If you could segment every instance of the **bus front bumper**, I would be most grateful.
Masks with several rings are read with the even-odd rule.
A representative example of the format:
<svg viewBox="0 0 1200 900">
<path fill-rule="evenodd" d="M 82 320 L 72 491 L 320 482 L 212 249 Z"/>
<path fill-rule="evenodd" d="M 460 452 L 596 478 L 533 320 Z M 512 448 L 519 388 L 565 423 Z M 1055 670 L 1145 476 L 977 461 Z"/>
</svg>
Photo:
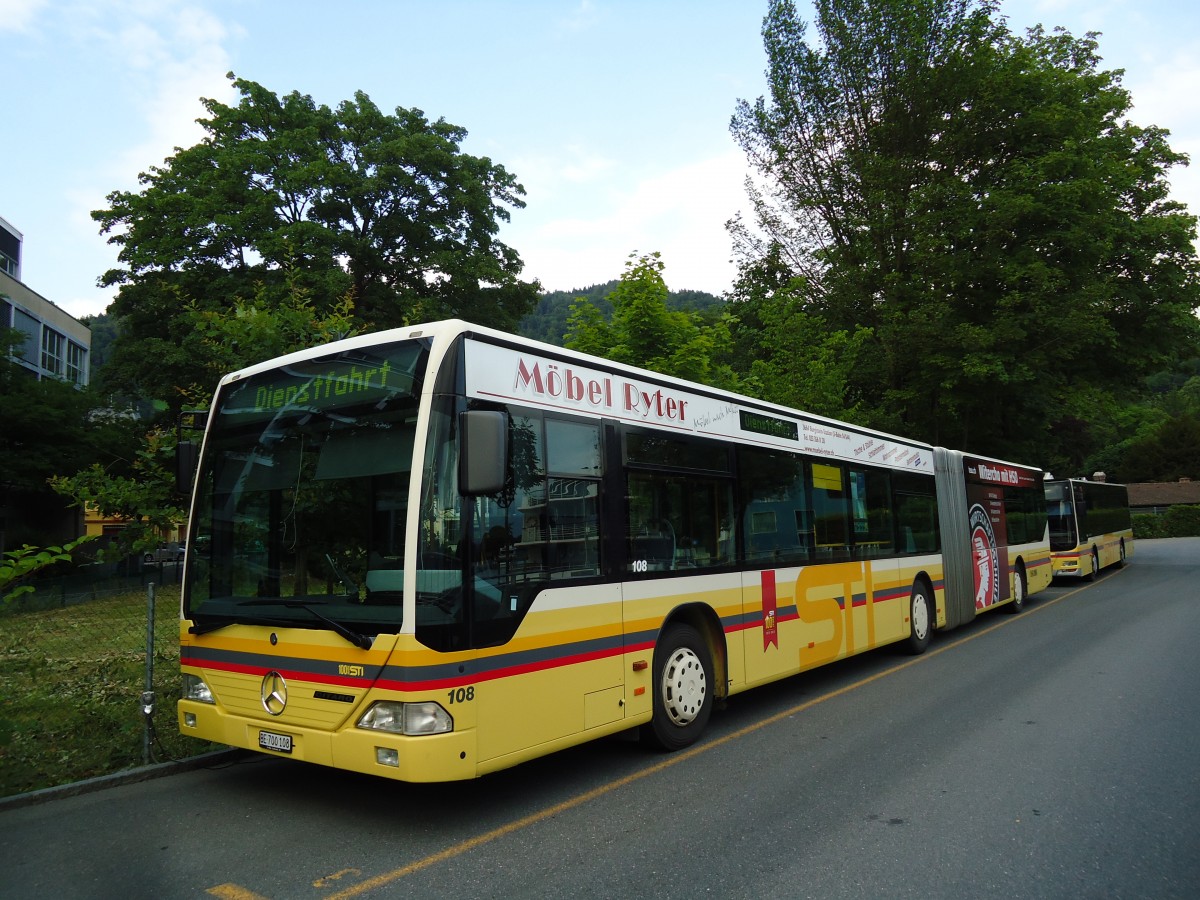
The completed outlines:
<svg viewBox="0 0 1200 900">
<path fill-rule="evenodd" d="M 409 782 L 441 782 L 476 778 L 478 773 L 474 729 L 434 735 L 407 736 L 349 726 L 335 732 L 287 725 L 231 714 L 215 705 L 192 700 L 179 700 L 177 710 L 177 722 L 182 735 L 276 756 L 304 761 Z"/>
</svg>

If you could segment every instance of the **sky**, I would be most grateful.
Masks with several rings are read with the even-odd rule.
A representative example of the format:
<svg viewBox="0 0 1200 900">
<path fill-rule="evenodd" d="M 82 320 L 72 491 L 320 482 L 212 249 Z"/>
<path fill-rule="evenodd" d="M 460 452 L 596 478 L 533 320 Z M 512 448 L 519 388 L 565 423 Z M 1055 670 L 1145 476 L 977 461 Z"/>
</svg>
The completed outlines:
<svg viewBox="0 0 1200 900">
<path fill-rule="evenodd" d="M 227 72 L 257 82 L 280 96 L 296 90 L 332 107 L 362 89 L 384 112 L 413 107 L 468 130 L 461 150 L 503 165 L 526 188 L 526 208 L 514 211 L 498 236 L 525 261 L 524 279 L 538 278 L 546 290 L 576 290 L 620 277 L 630 255 L 660 251 L 670 289 L 726 292 L 737 273 L 724 223 L 748 207 L 743 186 L 746 163 L 728 128 L 738 99 L 753 100 L 766 93 L 761 28 L 767 0 L 328 0 L 0 0 L 0 79 L 7 86 L 0 114 L 0 216 L 23 234 L 22 282 L 76 317 L 104 312 L 114 292 L 96 287 L 96 278 L 117 264 L 116 253 L 90 216 L 113 190 L 137 190 L 139 174 L 202 138 L 200 97 L 237 103 Z M 1172 148 L 1191 155 L 1196 164 L 1170 173 L 1173 195 L 1200 214 L 1200 4 L 1193 0 L 1003 0 L 1001 12 L 1015 31 L 1034 25 L 1061 26 L 1077 36 L 1098 31 L 1103 69 L 1124 69 L 1136 124 L 1167 128 Z M 812 22 L 811 0 L 796 0 L 802 18 Z"/>
</svg>

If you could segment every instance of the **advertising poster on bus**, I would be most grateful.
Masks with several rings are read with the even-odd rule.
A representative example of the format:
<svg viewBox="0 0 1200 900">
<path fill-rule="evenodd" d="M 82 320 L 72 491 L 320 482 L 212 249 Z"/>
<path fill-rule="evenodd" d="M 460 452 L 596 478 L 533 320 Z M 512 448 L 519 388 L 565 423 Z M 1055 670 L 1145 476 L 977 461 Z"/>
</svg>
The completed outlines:
<svg viewBox="0 0 1200 900">
<path fill-rule="evenodd" d="M 974 581 L 976 611 L 986 609 L 1009 598 L 1007 522 L 1005 516 L 1004 493 L 1006 488 L 1027 487 L 1039 481 L 1039 472 L 1005 463 L 964 456 L 964 463 Z"/>
</svg>

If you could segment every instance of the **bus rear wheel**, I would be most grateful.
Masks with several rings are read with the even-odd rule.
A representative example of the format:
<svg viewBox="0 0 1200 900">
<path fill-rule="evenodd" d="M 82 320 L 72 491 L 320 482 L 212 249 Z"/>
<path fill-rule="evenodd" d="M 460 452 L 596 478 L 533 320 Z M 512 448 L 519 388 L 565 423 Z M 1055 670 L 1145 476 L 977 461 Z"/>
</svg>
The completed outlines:
<svg viewBox="0 0 1200 900">
<path fill-rule="evenodd" d="M 1013 599 L 1008 607 L 1008 611 L 1013 614 L 1019 613 L 1024 609 L 1026 600 L 1026 577 L 1023 564 L 1019 563 L 1014 573 L 1013 586 Z"/>
<path fill-rule="evenodd" d="M 910 634 L 907 640 L 907 648 L 914 656 L 923 653 L 931 641 L 934 625 L 934 608 L 931 591 L 926 582 L 918 579 L 913 586 L 910 602 Z"/>
<path fill-rule="evenodd" d="M 675 751 L 689 746 L 698 739 L 710 718 L 713 705 L 712 688 L 712 663 L 709 648 L 700 633 L 689 625 L 674 622 L 664 630 L 655 648 L 653 684 L 653 717 L 650 723 L 642 728 L 641 739 L 647 746 L 666 751 Z"/>
</svg>

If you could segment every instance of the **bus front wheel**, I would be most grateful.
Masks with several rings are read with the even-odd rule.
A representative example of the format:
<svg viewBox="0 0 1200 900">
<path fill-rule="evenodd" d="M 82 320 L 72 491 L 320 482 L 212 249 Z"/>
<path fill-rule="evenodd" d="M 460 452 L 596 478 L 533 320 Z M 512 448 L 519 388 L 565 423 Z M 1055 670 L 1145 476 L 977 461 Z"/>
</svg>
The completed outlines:
<svg viewBox="0 0 1200 900">
<path fill-rule="evenodd" d="M 914 655 L 923 653 L 930 643 L 934 626 L 934 608 L 931 591 L 924 580 L 919 580 L 914 583 L 910 600 L 910 634 L 907 641 L 907 648 Z"/>
<path fill-rule="evenodd" d="M 1094 581 L 1098 575 L 1100 568 L 1097 548 L 1092 548 L 1089 561 L 1089 573 L 1084 579 L 1090 582 Z"/>
<path fill-rule="evenodd" d="M 656 749 L 674 751 L 689 746 L 698 739 L 710 718 L 713 705 L 712 687 L 713 669 L 709 647 L 695 628 L 682 623 L 673 623 L 664 630 L 656 646 L 654 657 L 653 696 L 653 717 L 650 723 L 642 728 L 641 736 L 644 744 Z"/>
</svg>

